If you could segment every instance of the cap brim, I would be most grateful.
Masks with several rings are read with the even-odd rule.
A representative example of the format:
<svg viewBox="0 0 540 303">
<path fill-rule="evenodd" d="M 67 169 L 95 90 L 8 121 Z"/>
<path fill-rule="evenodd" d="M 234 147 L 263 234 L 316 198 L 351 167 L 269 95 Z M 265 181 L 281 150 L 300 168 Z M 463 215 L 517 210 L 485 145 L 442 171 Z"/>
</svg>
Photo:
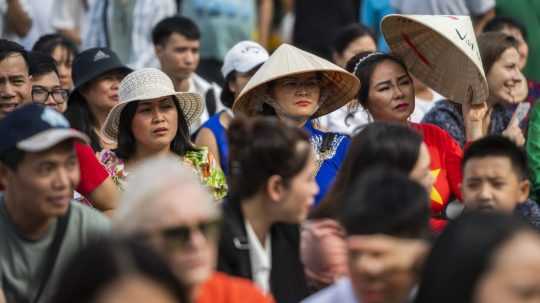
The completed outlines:
<svg viewBox="0 0 540 303">
<path fill-rule="evenodd" d="M 133 70 L 133 69 L 123 65 L 115 65 L 105 69 L 97 71 L 94 73 L 89 73 L 82 79 L 77 84 L 73 89 L 72 94 L 77 93 L 81 87 L 93 80 L 106 73 L 117 70 L 124 72 L 125 72 L 126 75 L 134 71 Z"/>
<path fill-rule="evenodd" d="M 38 152 L 46 150 L 68 139 L 76 139 L 88 144 L 90 141 L 88 137 L 84 134 L 74 129 L 57 129 L 51 129 L 37 134 L 17 143 L 16 147 L 21 150 L 28 152 Z"/>
</svg>

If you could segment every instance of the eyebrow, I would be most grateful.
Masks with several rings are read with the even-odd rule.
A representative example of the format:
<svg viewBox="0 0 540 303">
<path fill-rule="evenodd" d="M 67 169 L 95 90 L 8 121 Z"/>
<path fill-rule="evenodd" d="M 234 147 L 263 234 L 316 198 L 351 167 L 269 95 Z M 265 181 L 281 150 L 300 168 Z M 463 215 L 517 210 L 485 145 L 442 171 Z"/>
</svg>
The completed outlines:
<svg viewBox="0 0 540 303">
<path fill-rule="evenodd" d="M 385 80 L 387 81 L 383 81 L 375 84 L 375 87 L 383 85 L 387 85 L 391 84 L 391 80 Z M 397 77 L 398 81 L 399 81 L 405 78 L 408 78 L 407 74 L 404 74 Z"/>
<path fill-rule="evenodd" d="M 151 100 L 153 101 L 148 100 L 140 101 L 140 105 L 149 105 L 155 102 L 161 103 L 165 101 L 169 101 L 169 97 L 171 96 L 166 96 L 158 100 Z"/>
</svg>

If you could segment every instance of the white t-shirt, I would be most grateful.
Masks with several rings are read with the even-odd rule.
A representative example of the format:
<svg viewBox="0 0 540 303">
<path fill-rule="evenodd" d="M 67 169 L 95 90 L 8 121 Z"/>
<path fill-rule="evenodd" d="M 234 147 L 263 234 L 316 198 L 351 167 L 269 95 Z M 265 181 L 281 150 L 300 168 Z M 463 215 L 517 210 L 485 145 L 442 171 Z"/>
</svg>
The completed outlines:
<svg viewBox="0 0 540 303">
<path fill-rule="evenodd" d="M 55 12 L 52 16 L 51 22 L 51 26 L 55 29 L 79 29 L 81 37 L 84 37 L 87 29 L 89 25 L 88 22 L 88 17 L 89 9 L 85 10 L 82 0 L 53 0 L 53 11 Z M 88 0 L 88 7 L 91 7 L 96 0 Z"/>
<path fill-rule="evenodd" d="M 270 293 L 270 285 L 271 259 L 271 242 L 270 235 L 267 236 L 264 247 L 262 245 L 249 222 L 246 219 L 245 223 L 249 248 L 252 275 L 254 283 L 262 289 L 266 293 Z"/>
<path fill-rule="evenodd" d="M 206 107 L 206 100 L 205 100 L 208 90 L 212 89 L 214 92 L 216 109 L 215 113 L 218 113 L 226 108 L 222 103 L 220 99 L 221 93 L 221 87 L 214 83 L 210 83 L 198 75 L 194 73 L 188 80 L 189 84 L 188 92 L 192 93 L 196 93 L 201 95 L 203 104 L 203 111 L 200 118 L 194 122 L 190 127 L 190 132 L 192 134 L 199 129 L 201 125 L 205 123 L 210 117 L 208 110 Z"/>
<path fill-rule="evenodd" d="M 13 41 L 20 42 L 21 37 L 20 37 L 16 34 L 14 32 L 8 31 L 6 23 L 7 23 L 7 13 L 8 7 L 7 0 L 0 0 L 0 37 L 6 39 L 12 40 Z M 19 0 L 20 3 L 24 11 L 31 17 L 30 7 L 28 1 L 26 0 Z"/>
<path fill-rule="evenodd" d="M 423 99 L 418 97 L 415 98 L 415 109 L 413 113 L 411 114 L 410 118 L 410 122 L 421 123 L 422 120 L 425 114 L 434 106 L 437 101 L 444 99 L 444 97 L 436 92 L 432 90 L 433 98 L 430 100 Z"/>
<path fill-rule="evenodd" d="M 32 20 L 32 26 L 29 32 L 25 37 L 20 40 L 21 43 L 25 49 L 31 49 L 36 41 L 43 35 L 48 34 L 56 32 L 52 26 L 53 9 L 52 9 L 54 0 L 28 0 L 30 7 L 30 13 Z"/>
</svg>

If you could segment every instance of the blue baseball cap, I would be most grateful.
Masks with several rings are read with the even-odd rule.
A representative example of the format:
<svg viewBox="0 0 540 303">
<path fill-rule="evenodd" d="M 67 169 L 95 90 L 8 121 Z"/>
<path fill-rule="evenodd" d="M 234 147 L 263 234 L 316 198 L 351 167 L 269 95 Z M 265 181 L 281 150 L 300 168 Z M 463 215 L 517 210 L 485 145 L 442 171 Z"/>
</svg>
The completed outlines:
<svg viewBox="0 0 540 303">
<path fill-rule="evenodd" d="M 4 119 L 0 120 L 0 154 L 14 147 L 27 152 L 38 152 L 46 150 L 67 139 L 77 139 L 88 144 L 89 140 L 86 135 L 70 127 L 69 123 L 63 115 L 52 109 L 32 102 L 31 104 L 23 106 L 8 114 Z"/>
</svg>

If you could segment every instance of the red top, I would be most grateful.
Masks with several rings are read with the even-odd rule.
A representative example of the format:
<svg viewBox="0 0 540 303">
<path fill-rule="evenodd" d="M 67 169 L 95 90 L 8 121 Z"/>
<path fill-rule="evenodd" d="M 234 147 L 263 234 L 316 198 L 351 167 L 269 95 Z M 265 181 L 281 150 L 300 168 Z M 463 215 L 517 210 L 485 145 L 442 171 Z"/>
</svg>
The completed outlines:
<svg viewBox="0 0 540 303">
<path fill-rule="evenodd" d="M 75 146 L 80 168 L 80 181 L 76 191 L 82 195 L 88 198 L 88 195 L 92 192 L 104 182 L 109 175 L 105 168 L 103 166 L 98 160 L 93 150 L 89 145 L 76 142 Z"/>
<path fill-rule="evenodd" d="M 438 217 L 445 208 L 452 196 L 461 200 L 461 186 L 462 178 L 461 163 L 463 156 L 463 151 L 457 142 L 445 131 L 437 126 L 430 124 L 422 124 L 410 123 L 410 126 L 421 133 L 428 148 L 431 158 L 431 171 L 435 178 L 434 186 L 430 195 L 432 215 Z"/>
<path fill-rule="evenodd" d="M 274 300 L 270 297 L 263 294 L 251 281 L 244 279 L 227 275 L 216 271 L 201 287 L 199 296 L 195 302 L 198 303 L 235 303 L 239 302 L 262 303 L 274 303 Z"/>
<path fill-rule="evenodd" d="M 97 159 L 92 148 L 88 145 L 77 142 L 75 144 L 75 148 L 79 164 L 80 172 L 80 181 L 76 190 L 77 192 L 86 197 L 105 181 L 109 175 L 101 163 Z M 0 184 L 0 191 L 4 190 L 2 184 Z"/>
</svg>

